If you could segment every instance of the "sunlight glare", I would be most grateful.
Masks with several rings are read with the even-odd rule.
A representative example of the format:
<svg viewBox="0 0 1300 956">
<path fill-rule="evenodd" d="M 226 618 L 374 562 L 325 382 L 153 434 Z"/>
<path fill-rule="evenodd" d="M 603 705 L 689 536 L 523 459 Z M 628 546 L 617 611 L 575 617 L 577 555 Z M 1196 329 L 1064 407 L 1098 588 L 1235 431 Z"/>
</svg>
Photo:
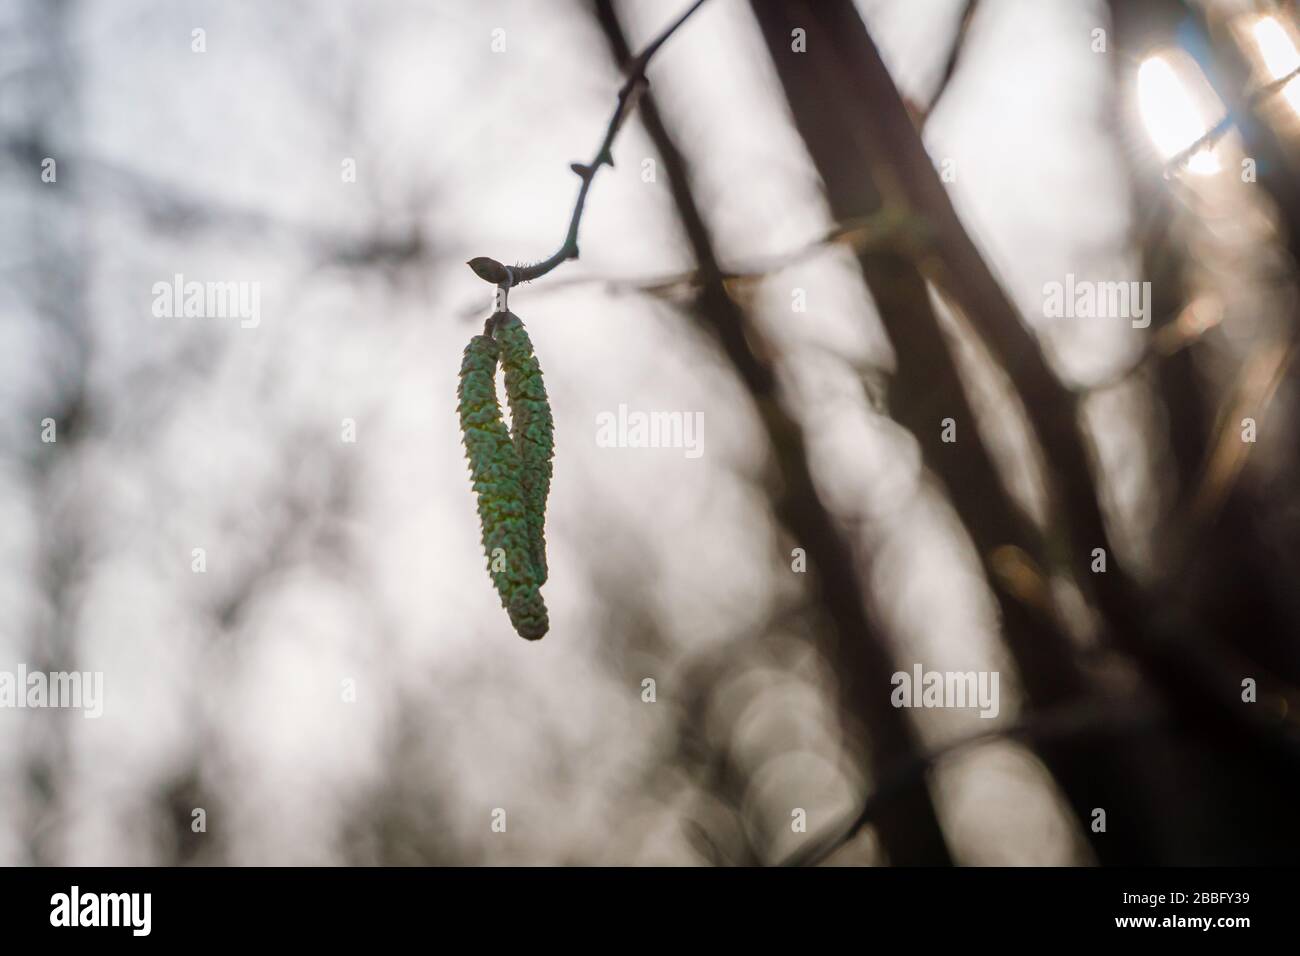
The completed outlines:
<svg viewBox="0 0 1300 956">
<path fill-rule="evenodd" d="M 1164 160 L 1168 160 L 1187 148 L 1210 129 L 1213 121 L 1207 121 L 1205 113 L 1164 55 L 1156 55 L 1145 60 L 1139 69 L 1138 78 L 1139 109 L 1144 125 Z M 1187 163 L 1187 169 L 1199 175 L 1208 175 L 1218 172 L 1221 164 L 1211 150 L 1200 150 Z"/>
<path fill-rule="evenodd" d="M 1280 79 L 1294 72 L 1300 65 L 1300 51 L 1285 26 L 1273 16 L 1264 16 L 1253 24 L 1252 33 L 1265 66 L 1274 80 Z M 1300 77 L 1296 77 L 1283 88 L 1283 95 L 1293 110 L 1300 116 Z"/>
</svg>

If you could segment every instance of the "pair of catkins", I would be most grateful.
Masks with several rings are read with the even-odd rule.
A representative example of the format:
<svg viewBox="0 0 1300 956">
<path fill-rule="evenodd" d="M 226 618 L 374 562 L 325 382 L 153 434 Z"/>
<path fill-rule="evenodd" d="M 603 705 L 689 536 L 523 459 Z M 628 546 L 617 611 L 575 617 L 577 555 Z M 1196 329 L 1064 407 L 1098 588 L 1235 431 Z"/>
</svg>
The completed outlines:
<svg viewBox="0 0 1300 956">
<path fill-rule="evenodd" d="M 459 376 L 458 405 L 462 434 L 475 492 L 489 574 L 517 634 L 530 641 L 544 637 L 549 627 L 547 610 L 539 589 L 548 578 L 544 531 L 546 504 L 551 482 L 554 439 L 553 419 L 539 364 L 525 328 L 517 316 L 507 311 L 495 313 L 488 321 L 483 334 L 474 336 L 466 347 Z M 511 420 L 507 429 L 497 395 L 496 378 L 498 363 L 502 367 Z"/>
</svg>

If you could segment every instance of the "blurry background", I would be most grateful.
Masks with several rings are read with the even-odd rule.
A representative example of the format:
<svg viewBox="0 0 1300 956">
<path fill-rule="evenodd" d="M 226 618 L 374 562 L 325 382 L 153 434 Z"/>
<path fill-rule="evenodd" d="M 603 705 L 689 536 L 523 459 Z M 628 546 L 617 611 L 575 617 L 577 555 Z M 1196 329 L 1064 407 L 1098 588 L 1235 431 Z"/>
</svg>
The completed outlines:
<svg viewBox="0 0 1300 956">
<path fill-rule="evenodd" d="M 103 671 L 105 714 L 0 709 L 0 864 L 543 864 L 1247 862 L 1291 858 L 1298 752 L 1289 715 L 1300 678 L 1294 369 L 1295 87 L 1250 94 L 1293 69 L 1295 5 L 899 0 L 811 4 L 709 0 L 652 60 L 649 108 L 628 121 L 590 192 L 580 257 L 509 297 L 536 344 L 556 416 L 557 454 L 548 521 L 550 634 L 536 645 L 515 636 L 487 578 L 454 406 L 461 351 L 491 309 L 491 289 L 464 267 L 470 256 L 536 261 L 560 243 L 578 184 L 568 164 L 591 159 L 615 103 L 621 42 L 637 51 L 686 6 L 659 2 L 205 2 L 20 0 L 0 15 L 0 668 Z M 940 181 L 987 272 L 961 259 L 960 237 L 919 262 L 896 232 L 873 244 L 867 216 L 897 191 L 914 211 Z M 1001 713 L 889 708 L 889 670 L 999 671 Z M 1152 327 L 1117 318 L 1045 318 L 1044 285 L 1066 279 L 1152 282 Z M 598 447 L 597 417 L 619 409 L 703 414 L 703 450 Z M 154 283 L 256 281 L 261 319 L 155 317 Z M 1053 387 L 1035 387 L 984 334 L 988 312 L 1040 350 Z M 1035 439 L 1035 421 L 1075 428 L 1088 470 Z M 1074 521 L 1078 487 L 1094 488 L 1110 541 Z M 1142 65 L 1155 50 L 1174 79 L 1143 95 Z M 866 87 L 877 48 L 901 96 Z M 1109 592 L 1092 593 L 1093 547 L 1106 548 Z M 1231 108 L 1240 122 L 1181 158 Z M 995 276 L 1020 318 L 981 292 Z M 944 418 L 957 421 L 953 458 L 938 441 Z M 934 169 L 907 151 L 917 128 Z M 790 25 L 806 30 L 807 52 L 791 50 Z"/>
</svg>

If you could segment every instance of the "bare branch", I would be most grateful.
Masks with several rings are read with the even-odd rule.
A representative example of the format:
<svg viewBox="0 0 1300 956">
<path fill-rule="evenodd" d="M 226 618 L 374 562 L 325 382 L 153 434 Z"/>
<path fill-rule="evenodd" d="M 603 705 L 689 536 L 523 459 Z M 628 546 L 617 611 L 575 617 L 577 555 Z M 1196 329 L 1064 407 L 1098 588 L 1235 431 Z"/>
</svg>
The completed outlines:
<svg viewBox="0 0 1300 956">
<path fill-rule="evenodd" d="M 573 163 L 570 168 L 579 176 L 581 183 L 564 241 L 551 257 L 530 265 L 509 267 L 490 257 L 475 257 L 467 262 L 476 275 L 503 290 L 538 278 L 548 273 L 566 260 L 579 258 L 577 238 L 588 192 L 598 170 L 605 165 L 613 167 L 612 146 L 615 138 L 649 82 L 645 74 L 649 62 L 660 48 L 706 1 L 696 0 L 693 4 L 627 64 L 627 78 L 618 92 L 616 105 L 601 143 L 593 159 L 587 163 Z"/>
<path fill-rule="evenodd" d="M 970 27 L 978 8 L 978 0 L 967 0 L 958 22 L 939 81 L 924 112 L 924 118 L 928 118 L 933 112 L 951 84 L 964 50 Z"/>
<path fill-rule="evenodd" d="M 816 866 L 854 837 L 862 828 L 873 822 L 887 805 L 898 798 L 908 786 L 949 756 L 993 741 L 1008 741 L 1031 745 L 1084 739 L 1117 737 L 1130 741 L 1132 733 L 1156 731 L 1164 727 L 1167 719 L 1159 710 L 1149 707 L 1117 708 L 1113 702 L 1094 699 L 1079 701 L 1031 716 L 1014 725 L 958 737 L 928 752 L 915 756 L 887 771 L 851 820 L 821 839 L 816 839 L 783 861 L 782 866 Z"/>
<path fill-rule="evenodd" d="M 1165 177 L 1170 177 L 1180 170 L 1194 156 L 1203 150 L 1212 148 L 1237 123 L 1230 112 L 1223 117 L 1203 135 L 1167 161 L 1165 165 Z M 1288 73 L 1258 88 L 1247 96 L 1247 103 L 1252 108 L 1256 107 L 1269 97 L 1284 88 L 1300 76 L 1300 66 Z"/>
<path fill-rule="evenodd" d="M 809 463 L 803 423 L 786 409 L 778 393 L 776 368 L 770 351 L 737 302 L 728 293 L 710 230 L 690 187 L 690 167 L 650 96 L 646 97 L 640 117 L 660 157 L 686 238 L 698 266 L 700 285 L 692 310 L 716 337 L 721 353 L 749 393 L 772 448 L 780 491 L 774 495 L 775 517 L 806 550 L 828 625 L 817 630 L 825 653 L 837 669 L 840 712 L 847 731 L 867 730 L 866 742 L 873 766 L 891 766 L 920 754 L 920 744 L 906 716 L 889 702 L 890 675 L 893 670 L 888 641 L 868 615 L 861 582 L 869 575 L 864 556 L 856 556 L 851 539 L 818 494 Z M 922 779 L 905 785 L 906 797 L 891 804 L 883 816 L 882 843 L 891 862 L 902 865 L 948 865 L 951 859 L 932 799 Z M 626 45 L 609 0 L 595 0 L 596 14 L 617 59 L 626 58 Z"/>
<path fill-rule="evenodd" d="M 832 247 L 841 246 L 858 256 L 867 251 L 894 249 L 920 250 L 926 240 L 925 223 L 896 208 L 886 207 L 871 215 L 848 218 L 835 224 L 821 234 L 786 251 L 746 260 L 718 273 L 729 292 L 740 292 L 783 270 L 813 259 Z M 536 294 L 561 291 L 567 288 L 600 285 L 611 291 L 666 297 L 686 294 L 699 288 L 706 280 L 699 268 L 655 275 L 625 276 L 586 274 L 554 279 Z M 463 317 L 467 320 L 478 317 L 479 307 L 471 304 L 465 307 Z"/>
</svg>

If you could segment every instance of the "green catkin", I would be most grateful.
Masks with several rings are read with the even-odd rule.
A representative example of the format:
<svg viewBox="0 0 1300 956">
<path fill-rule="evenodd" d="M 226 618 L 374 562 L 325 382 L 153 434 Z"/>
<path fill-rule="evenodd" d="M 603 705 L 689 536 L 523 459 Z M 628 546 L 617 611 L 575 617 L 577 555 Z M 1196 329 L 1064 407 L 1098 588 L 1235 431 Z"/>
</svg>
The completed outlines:
<svg viewBox="0 0 1300 956">
<path fill-rule="evenodd" d="M 521 465 L 521 480 L 529 531 L 530 547 L 539 576 L 539 586 L 547 580 L 546 549 L 544 531 L 546 505 L 553 472 L 554 429 L 552 415 L 540 367 L 527 332 L 518 317 L 506 311 L 495 318 L 495 335 L 498 342 L 511 418 L 512 440 Z"/>
<path fill-rule="evenodd" d="M 478 508 L 489 573 L 514 627 L 527 640 L 541 639 L 549 628 L 547 612 L 539 590 L 542 580 L 534 560 L 530 524 L 525 505 L 518 454 L 502 418 L 496 391 L 497 344 L 490 336 L 473 336 L 464 352 L 458 390 L 460 423 Z M 498 549 L 505 562 L 493 560 Z"/>
</svg>

